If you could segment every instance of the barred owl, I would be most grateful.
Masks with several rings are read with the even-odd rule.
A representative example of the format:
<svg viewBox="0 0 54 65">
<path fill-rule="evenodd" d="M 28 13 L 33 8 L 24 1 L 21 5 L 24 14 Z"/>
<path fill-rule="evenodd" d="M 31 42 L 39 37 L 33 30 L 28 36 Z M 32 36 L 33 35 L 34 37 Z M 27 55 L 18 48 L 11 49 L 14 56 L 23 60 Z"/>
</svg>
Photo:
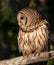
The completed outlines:
<svg viewBox="0 0 54 65">
<path fill-rule="evenodd" d="M 48 46 L 49 32 L 48 27 L 49 25 L 47 21 L 41 18 L 41 15 L 37 12 L 38 11 L 30 8 L 25 8 L 21 10 L 18 12 L 17 18 L 20 29 L 19 27 L 18 40 L 19 51 L 22 52 L 23 56 L 29 56 L 30 54 L 34 54 L 35 55 L 45 51 L 48 51 Z"/>
</svg>

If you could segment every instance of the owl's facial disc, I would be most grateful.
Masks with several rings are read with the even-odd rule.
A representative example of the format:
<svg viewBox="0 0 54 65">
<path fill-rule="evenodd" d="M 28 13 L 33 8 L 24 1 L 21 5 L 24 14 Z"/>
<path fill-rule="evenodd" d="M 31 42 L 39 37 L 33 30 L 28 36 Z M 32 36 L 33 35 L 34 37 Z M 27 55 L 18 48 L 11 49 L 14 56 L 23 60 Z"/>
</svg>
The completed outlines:
<svg viewBox="0 0 54 65">
<path fill-rule="evenodd" d="M 23 25 L 25 27 L 27 23 L 27 18 L 24 14 L 20 12 L 18 15 L 18 22 L 19 26 L 23 28 Z"/>
</svg>

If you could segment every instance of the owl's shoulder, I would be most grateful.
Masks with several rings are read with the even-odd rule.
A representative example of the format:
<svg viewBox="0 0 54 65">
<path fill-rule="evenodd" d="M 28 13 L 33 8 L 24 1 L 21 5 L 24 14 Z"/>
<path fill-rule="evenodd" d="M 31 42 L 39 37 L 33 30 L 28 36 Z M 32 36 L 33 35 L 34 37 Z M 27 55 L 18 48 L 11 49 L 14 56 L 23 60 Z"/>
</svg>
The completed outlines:
<svg viewBox="0 0 54 65">
<path fill-rule="evenodd" d="M 49 24 L 47 20 L 41 20 L 42 24 L 46 25 L 50 25 Z"/>
</svg>

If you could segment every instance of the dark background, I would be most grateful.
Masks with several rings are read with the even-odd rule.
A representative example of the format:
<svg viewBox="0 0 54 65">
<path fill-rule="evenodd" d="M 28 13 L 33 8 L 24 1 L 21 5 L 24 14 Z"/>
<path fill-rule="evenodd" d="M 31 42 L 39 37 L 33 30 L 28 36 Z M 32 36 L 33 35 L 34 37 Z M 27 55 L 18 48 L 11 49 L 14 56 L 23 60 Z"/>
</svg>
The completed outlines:
<svg viewBox="0 0 54 65">
<path fill-rule="evenodd" d="M 21 55 L 18 50 L 17 37 L 19 31 L 19 27 L 17 21 L 17 15 L 18 11 L 22 9 L 22 8 L 31 7 L 38 10 L 42 15 L 42 16 L 45 20 L 46 18 L 50 25 L 51 30 L 50 28 L 51 32 L 50 30 L 51 35 L 50 50 L 54 50 L 54 4 L 53 0 L 0 0 L 0 60 L 13 58 L 14 57 L 20 56 Z M 48 63 L 48 65 L 54 65 L 54 60 L 49 60 Z"/>
</svg>

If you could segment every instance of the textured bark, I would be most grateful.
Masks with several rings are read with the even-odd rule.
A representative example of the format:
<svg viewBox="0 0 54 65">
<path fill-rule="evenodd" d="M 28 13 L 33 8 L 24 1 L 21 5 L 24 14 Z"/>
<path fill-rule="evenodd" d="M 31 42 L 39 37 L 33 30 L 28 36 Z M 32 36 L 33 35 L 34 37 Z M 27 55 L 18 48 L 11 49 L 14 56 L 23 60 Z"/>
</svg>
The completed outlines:
<svg viewBox="0 0 54 65">
<path fill-rule="evenodd" d="M 35 56 L 35 57 L 32 55 L 31 55 L 27 58 L 23 58 L 23 56 L 18 57 L 7 60 L 4 60 L 0 61 L 0 65 L 23 65 L 35 63 L 39 62 L 37 63 L 42 62 L 40 63 L 47 61 L 51 59 L 54 59 L 54 51 L 49 51 L 51 52 L 44 52 L 40 53 L 40 56 Z"/>
</svg>

